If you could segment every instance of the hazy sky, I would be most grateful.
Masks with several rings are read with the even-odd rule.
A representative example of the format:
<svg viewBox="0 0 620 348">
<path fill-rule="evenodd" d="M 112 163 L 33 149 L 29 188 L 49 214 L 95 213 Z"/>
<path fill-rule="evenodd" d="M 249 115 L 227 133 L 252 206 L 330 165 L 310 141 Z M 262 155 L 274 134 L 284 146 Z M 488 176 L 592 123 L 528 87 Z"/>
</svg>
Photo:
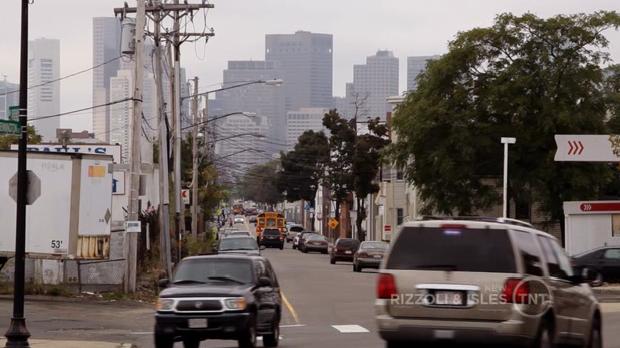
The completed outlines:
<svg viewBox="0 0 620 348">
<path fill-rule="evenodd" d="M 365 63 L 365 56 L 374 54 L 378 49 L 390 49 L 400 60 L 400 90 L 406 89 L 406 56 L 445 53 L 447 44 L 457 32 L 492 24 L 495 15 L 502 12 L 524 13 L 529 11 L 545 18 L 560 13 L 592 12 L 598 10 L 620 10 L 620 3 L 616 0 L 434 0 L 430 1 L 408 0 L 221 0 L 212 2 L 216 7 L 208 12 L 207 24 L 215 29 L 216 35 L 205 47 L 204 42 L 196 44 L 186 43 L 182 52 L 182 65 L 187 68 L 188 77 L 199 76 L 202 91 L 222 81 L 222 72 L 228 60 L 264 59 L 264 35 L 268 33 L 292 33 L 299 30 L 334 34 L 334 94 L 343 96 L 345 83 L 352 80 L 353 64 Z M 61 76 L 92 66 L 92 16 L 113 16 L 112 8 L 122 6 L 123 0 L 35 0 L 30 9 L 30 38 L 46 37 L 61 39 Z M 0 15 L 0 76 L 6 74 L 11 82 L 18 82 L 19 59 L 20 0 L 3 0 Z M 61 85 L 61 112 L 91 106 L 92 72 L 63 81 Z M 61 125 L 77 129 L 91 129 L 91 115 L 81 115 L 62 118 Z M 611 57 L 620 62 L 620 33 L 609 31 Z M 196 21 L 196 30 L 203 30 L 203 20 L 201 15 Z M 129 5 L 134 6 L 136 1 L 130 0 Z"/>
</svg>

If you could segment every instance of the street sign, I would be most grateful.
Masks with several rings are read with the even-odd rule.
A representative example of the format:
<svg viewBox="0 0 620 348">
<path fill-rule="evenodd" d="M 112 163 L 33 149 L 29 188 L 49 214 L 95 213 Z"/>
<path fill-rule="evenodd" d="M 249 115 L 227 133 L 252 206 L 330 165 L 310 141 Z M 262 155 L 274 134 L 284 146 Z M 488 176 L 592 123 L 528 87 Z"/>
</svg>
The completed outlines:
<svg viewBox="0 0 620 348">
<path fill-rule="evenodd" d="M 126 221 L 126 232 L 131 233 L 140 233 L 141 231 L 141 221 L 137 220 L 139 221 Z"/>
<path fill-rule="evenodd" d="M 0 120 L 0 135 L 20 135 L 20 123 L 16 121 L 6 120 Z"/>
<path fill-rule="evenodd" d="M 14 121 L 18 121 L 19 117 L 19 106 L 11 106 L 7 109 L 9 109 L 9 114 L 8 119 Z"/>
<path fill-rule="evenodd" d="M 181 196 L 183 204 L 188 205 L 190 204 L 190 190 L 188 189 L 182 189 L 181 192 Z"/>
<path fill-rule="evenodd" d="M 26 200 L 26 204 L 29 205 L 33 204 L 41 194 L 41 182 L 38 176 L 32 171 L 28 170 L 27 172 L 28 184 L 28 190 Z M 17 173 L 10 178 L 9 183 L 9 194 L 11 198 L 15 201 L 17 201 Z"/>
<path fill-rule="evenodd" d="M 328 223 L 328 224 L 331 229 L 335 229 L 339 224 L 338 222 L 335 218 L 331 218 Z"/>
<path fill-rule="evenodd" d="M 554 160 L 559 161 L 590 162 L 620 162 L 620 135 L 555 135 L 557 149 Z"/>
</svg>

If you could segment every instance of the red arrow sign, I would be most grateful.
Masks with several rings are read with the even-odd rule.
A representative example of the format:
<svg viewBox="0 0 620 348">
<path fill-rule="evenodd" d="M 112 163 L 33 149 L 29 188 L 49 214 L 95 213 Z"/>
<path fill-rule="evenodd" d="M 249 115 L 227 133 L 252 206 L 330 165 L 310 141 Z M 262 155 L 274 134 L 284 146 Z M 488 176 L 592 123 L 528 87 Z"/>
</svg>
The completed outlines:
<svg viewBox="0 0 620 348">
<path fill-rule="evenodd" d="M 607 202 L 603 203 L 582 203 L 580 206 L 580 210 L 586 212 L 590 212 L 613 211 L 620 211 L 620 203 L 616 203 Z"/>
<path fill-rule="evenodd" d="M 571 155 L 581 155 L 584 149 L 583 143 L 580 141 L 568 141 L 569 149 L 568 154 Z"/>
</svg>

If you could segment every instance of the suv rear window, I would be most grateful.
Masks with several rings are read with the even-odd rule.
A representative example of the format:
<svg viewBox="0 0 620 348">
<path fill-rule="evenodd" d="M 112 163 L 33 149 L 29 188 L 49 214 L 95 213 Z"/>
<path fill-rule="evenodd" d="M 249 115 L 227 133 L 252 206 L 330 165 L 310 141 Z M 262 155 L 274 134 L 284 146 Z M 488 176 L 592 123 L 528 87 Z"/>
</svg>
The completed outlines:
<svg viewBox="0 0 620 348">
<path fill-rule="evenodd" d="M 264 234 L 267 235 L 271 236 L 278 235 L 280 234 L 279 230 L 272 229 L 268 229 L 264 231 Z"/>
<path fill-rule="evenodd" d="M 358 240 L 354 239 L 340 239 L 337 243 L 337 247 L 342 248 L 353 248 L 358 246 L 360 242 Z"/>
<path fill-rule="evenodd" d="M 385 268 L 392 269 L 423 270 L 440 270 L 482 272 L 516 273 L 516 268 L 514 254 L 508 234 L 506 230 L 482 229 L 436 228 L 414 227 L 404 227 L 393 245 Z"/>
</svg>

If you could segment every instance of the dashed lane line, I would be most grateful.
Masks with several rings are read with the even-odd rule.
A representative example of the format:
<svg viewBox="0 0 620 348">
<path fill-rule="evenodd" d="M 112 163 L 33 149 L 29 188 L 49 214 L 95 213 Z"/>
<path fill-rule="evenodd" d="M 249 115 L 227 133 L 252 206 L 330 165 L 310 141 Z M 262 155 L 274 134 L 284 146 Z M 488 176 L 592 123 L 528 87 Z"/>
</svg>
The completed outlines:
<svg viewBox="0 0 620 348">
<path fill-rule="evenodd" d="M 367 329 L 359 325 L 332 325 L 333 328 L 337 330 L 341 333 L 368 333 L 371 332 Z"/>
</svg>

